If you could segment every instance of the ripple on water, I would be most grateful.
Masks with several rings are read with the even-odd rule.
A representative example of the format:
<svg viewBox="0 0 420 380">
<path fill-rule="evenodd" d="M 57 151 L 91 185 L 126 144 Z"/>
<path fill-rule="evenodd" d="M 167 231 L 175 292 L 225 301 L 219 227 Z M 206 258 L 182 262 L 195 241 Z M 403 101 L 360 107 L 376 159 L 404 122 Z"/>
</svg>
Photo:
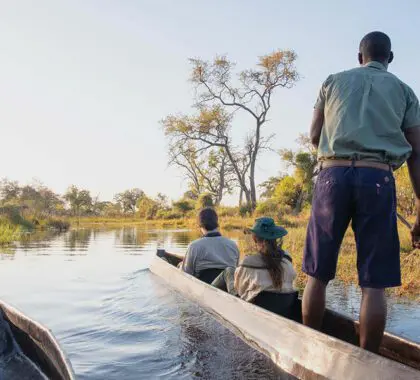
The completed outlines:
<svg viewBox="0 0 420 380">
<path fill-rule="evenodd" d="M 114 230 L 77 230 L 43 241 L 28 243 L 0 256 L 0 298 L 20 308 L 30 316 L 52 329 L 72 362 L 78 379 L 179 379 L 284 379 L 291 378 L 280 371 L 264 356 L 249 347 L 205 312 L 181 296 L 147 269 L 157 246 L 176 251 L 185 251 L 186 244 L 197 235 L 186 230 L 174 231 L 146 231 L 133 227 Z M 419 341 L 418 322 L 420 310 L 417 305 L 391 301 L 389 328 Z M 328 300 L 333 303 L 334 308 L 353 315 L 357 313 L 360 294 L 352 288 L 344 288 L 332 283 Z"/>
</svg>

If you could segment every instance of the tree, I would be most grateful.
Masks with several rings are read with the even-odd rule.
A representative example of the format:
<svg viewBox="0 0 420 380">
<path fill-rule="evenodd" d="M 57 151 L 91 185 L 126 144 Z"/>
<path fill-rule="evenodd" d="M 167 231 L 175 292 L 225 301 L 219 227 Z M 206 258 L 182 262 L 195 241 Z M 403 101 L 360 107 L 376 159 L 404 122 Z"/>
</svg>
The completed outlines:
<svg viewBox="0 0 420 380">
<path fill-rule="evenodd" d="M 197 148 L 196 144 L 190 141 L 186 146 L 183 139 L 172 139 L 169 151 L 169 164 L 181 168 L 185 176 L 188 180 L 189 187 L 194 194 L 198 195 L 204 192 L 208 192 L 212 194 L 216 205 L 220 204 L 224 195 L 231 192 L 236 181 L 234 171 L 230 161 L 225 151 L 221 148 L 205 150 Z"/>
<path fill-rule="evenodd" d="M 164 195 L 159 192 L 155 199 L 144 195 L 140 198 L 137 204 L 138 211 L 138 215 L 143 218 L 152 219 L 156 217 L 160 211 L 169 211 L 168 198 Z"/>
<path fill-rule="evenodd" d="M 189 211 L 194 210 L 194 203 L 187 199 L 182 199 L 173 203 L 173 208 L 185 216 Z"/>
<path fill-rule="evenodd" d="M 38 181 L 34 184 L 25 186 L 21 188 L 19 198 L 19 203 L 22 209 L 27 209 L 35 218 L 49 216 L 63 210 L 64 208 L 64 202 L 60 198 L 58 194 L 56 194 L 51 190 Z"/>
<path fill-rule="evenodd" d="M 274 177 L 270 177 L 265 181 L 258 186 L 264 191 L 260 194 L 261 198 L 268 199 L 273 197 L 276 186 L 277 186 L 283 177 L 284 176 L 276 176 L 278 177 L 272 176 Z"/>
<path fill-rule="evenodd" d="M 196 204 L 196 208 L 200 210 L 201 209 L 208 207 L 214 207 L 214 204 L 212 195 L 208 193 L 204 193 L 199 196 L 199 197 Z"/>
<path fill-rule="evenodd" d="M 219 147 L 225 152 L 233 168 L 241 190 L 251 208 L 255 208 L 257 200 L 255 178 L 255 171 L 257 159 L 262 149 L 267 148 L 272 136 L 264 136 L 262 128 L 267 122 L 267 117 L 271 108 L 272 97 L 275 90 L 280 87 L 291 88 L 299 78 L 294 67 L 296 56 L 294 52 L 286 50 L 278 50 L 270 54 L 260 57 L 256 68 L 242 71 L 237 75 L 236 80 L 232 79 L 235 64 L 224 57 L 218 57 L 212 62 L 204 61 L 200 59 L 191 59 L 192 69 L 191 80 L 197 92 L 196 106 L 199 111 L 198 115 L 194 117 L 182 116 L 168 116 L 163 122 L 166 134 L 174 141 L 184 144 L 192 141 L 198 144 L 198 150 L 204 150 L 213 147 Z M 234 146 L 230 132 L 232 117 L 237 112 L 242 112 L 250 116 L 253 121 L 253 125 L 245 140 L 245 145 L 242 149 L 238 149 Z"/>
<path fill-rule="evenodd" d="M 9 180 L 7 178 L 3 178 L 0 183 L 0 189 L 1 203 L 4 205 L 11 202 L 15 201 L 19 198 L 21 191 L 21 189 L 18 182 Z"/>
<path fill-rule="evenodd" d="M 137 204 L 138 211 L 138 215 L 143 218 L 149 219 L 153 219 L 157 214 L 160 208 L 159 203 L 155 200 L 145 195 L 144 196 L 140 198 Z"/>
<path fill-rule="evenodd" d="M 88 190 L 79 189 L 73 185 L 68 188 L 63 198 L 69 203 L 72 211 L 74 215 L 80 218 L 81 213 L 90 210 L 92 206 L 92 198 Z"/>
<path fill-rule="evenodd" d="M 302 191 L 302 185 L 298 183 L 294 177 L 290 176 L 285 176 L 279 183 L 276 187 L 274 194 L 274 198 L 282 205 L 288 206 L 295 209 L 300 199 Z"/>
<path fill-rule="evenodd" d="M 297 141 L 299 145 L 299 150 L 295 152 L 289 149 L 283 149 L 279 152 L 281 159 L 285 162 L 287 166 L 295 168 L 293 175 L 296 182 L 302 190 L 295 206 L 295 212 L 300 212 L 306 199 L 310 199 L 312 195 L 313 185 L 313 177 L 315 168 L 317 164 L 317 151 L 310 142 L 310 138 L 306 135 L 300 135 Z"/>
<path fill-rule="evenodd" d="M 136 206 L 139 199 L 145 195 L 143 191 L 142 190 L 137 188 L 133 188 L 125 191 L 121 193 L 116 194 L 114 198 L 117 203 L 119 203 L 124 213 L 130 213 L 135 214 L 136 210 Z"/>
</svg>

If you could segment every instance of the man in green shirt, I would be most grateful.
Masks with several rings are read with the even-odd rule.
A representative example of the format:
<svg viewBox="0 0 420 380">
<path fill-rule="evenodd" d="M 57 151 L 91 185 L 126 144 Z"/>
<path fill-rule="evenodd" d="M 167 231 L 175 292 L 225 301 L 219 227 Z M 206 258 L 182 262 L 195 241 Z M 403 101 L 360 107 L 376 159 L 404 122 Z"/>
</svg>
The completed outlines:
<svg viewBox="0 0 420 380">
<path fill-rule="evenodd" d="M 395 181 L 392 172 L 407 161 L 417 202 L 417 218 L 412 231 L 413 246 L 420 249 L 420 108 L 418 99 L 409 86 L 387 71 L 388 64 L 393 60 L 390 37 L 380 32 L 372 32 L 365 36 L 360 43 L 359 54 L 360 67 L 329 76 L 323 84 L 316 102 L 310 135 L 313 143 L 318 149 L 319 173 L 315 187 L 311 216 L 308 229 L 302 270 L 310 276 L 304 292 L 302 310 L 304 324 L 319 330 L 324 315 L 326 286 L 335 275 L 338 256 L 343 237 L 351 221 L 355 235 L 357 250 L 357 266 L 362 295 L 360 314 L 360 347 L 376 352 L 379 348 L 385 327 L 386 317 L 386 303 L 384 288 L 401 285 L 400 262 L 400 249 L 397 225 Z"/>
</svg>

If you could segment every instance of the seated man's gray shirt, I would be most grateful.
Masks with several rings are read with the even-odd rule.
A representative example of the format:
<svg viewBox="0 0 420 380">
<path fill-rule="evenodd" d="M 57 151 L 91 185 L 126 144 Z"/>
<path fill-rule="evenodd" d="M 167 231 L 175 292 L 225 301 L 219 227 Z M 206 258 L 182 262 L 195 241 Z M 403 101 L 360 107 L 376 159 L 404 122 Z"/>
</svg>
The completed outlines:
<svg viewBox="0 0 420 380">
<path fill-rule="evenodd" d="M 239 250 L 235 242 L 222 236 L 216 236 L 208 237 L 206 236 L 194 241 L 189 245 L 182 267 L 183 271 L 197 277 L 202 270 L 209 269 L 224 269 L 227 267 L 236 267 L 239 260 Z"/>
</svg>

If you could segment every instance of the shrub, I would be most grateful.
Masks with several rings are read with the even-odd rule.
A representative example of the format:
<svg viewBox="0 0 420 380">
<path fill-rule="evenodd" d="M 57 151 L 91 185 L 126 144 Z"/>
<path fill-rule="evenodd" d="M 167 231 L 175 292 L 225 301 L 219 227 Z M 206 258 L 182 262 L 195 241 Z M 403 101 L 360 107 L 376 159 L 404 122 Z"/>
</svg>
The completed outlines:
<svg viewBox="0 0 420 380">
<path fill-rule="evenodd" d="M 46 222 L 46 227 L 50 229 L 56 230 L 61 232 L 62 231 L 67 231 L 70 227 L 70 223 L 66 221 L 55 219 L 51 219 Z"/>
<path fill-rule="evenodd" d="M 251 216 L 253 211 L 251 205 L 247 204 L 243 205 L 242 204 L 239 208 L 239 213 L 241 217 L 244 217 Z"/>
<path fill-rule="evenodd" d="M 183 215 L 187 214 L 189 211 L 194 210 L 195 206 L 193 201 L 186 199 L 181 199 L 181 200 L 174 202 L 173 205 L 174 210 L 182 214 Z"/>
<path fill-rule="evenodd" d="M 179 219 L 183 217 L 183 215 L 173 210 L 159 210 L 156 215 L 156 218 L 159 219 L 170 220 Z"/>
<path fill-rule="evenodd" d="M 200 195 L 196 203 L 196 209 L 202 209 L 208 207 L 214 207 L 214 204 L 213 199 L 211 194 L 207 193 L 204 193 Z"/>
<path fill-rule="evenodd" d="M 237 207 L 219 206 L 217 209 L 218 216 L 221 217 L 234 217 L 239 215 L 239 208 Z"/>
</svg>

